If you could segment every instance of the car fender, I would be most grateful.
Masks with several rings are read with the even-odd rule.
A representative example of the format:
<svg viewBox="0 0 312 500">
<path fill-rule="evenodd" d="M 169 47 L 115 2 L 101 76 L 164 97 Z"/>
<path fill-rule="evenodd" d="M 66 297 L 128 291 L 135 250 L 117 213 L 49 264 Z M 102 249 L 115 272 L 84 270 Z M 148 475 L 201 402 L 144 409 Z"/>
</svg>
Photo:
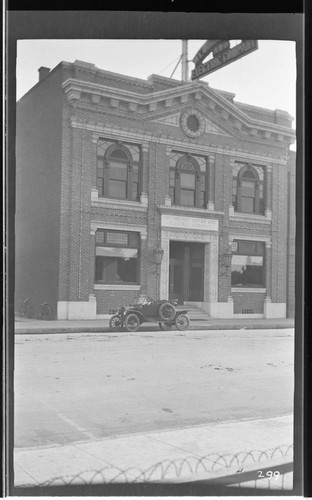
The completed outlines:
<svg viewBox="0 0 312 500">
<path fill-rule="evenodd" d="M 188 310 L 181 310 L 177 311 L 177 312 L 175 316 L 175 318 L 182 314 L 187 314 L 188 312 Z"/>
</svg>

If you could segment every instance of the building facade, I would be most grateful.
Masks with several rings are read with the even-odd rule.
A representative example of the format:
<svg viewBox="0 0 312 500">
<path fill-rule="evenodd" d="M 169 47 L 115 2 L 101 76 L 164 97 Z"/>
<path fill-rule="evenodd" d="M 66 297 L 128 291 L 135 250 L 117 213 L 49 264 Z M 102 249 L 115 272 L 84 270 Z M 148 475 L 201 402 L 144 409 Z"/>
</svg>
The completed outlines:
<svg viewBox="0 0 312 500">
<path fill-rule="evenodd" d="M 94 319 L 121 305 L 148 297 L 165 299 L 178 298 L 181 303 L 192 302 L 216 318 L 247 317 L 282 318 L 294 314 L 294 291 L 295 159 L 288 149 L 295 137 L 290 115 L 280 110 L 273 111 L 236 102 L 233 94 L 213 89 L 204 81 L 184 82 L 154 75 L 144 80 L 102 70 L 89 63 L 77 61 L 73 63 L 62 62 L 55 69 L 39 68 L 39 82 L 17 103 L 16 188 L 16 304 L 28 304 L 29 315 L 36 315 L 42 304 L 49 304 L 53 316 L 62 319 Z"/>
</svg>

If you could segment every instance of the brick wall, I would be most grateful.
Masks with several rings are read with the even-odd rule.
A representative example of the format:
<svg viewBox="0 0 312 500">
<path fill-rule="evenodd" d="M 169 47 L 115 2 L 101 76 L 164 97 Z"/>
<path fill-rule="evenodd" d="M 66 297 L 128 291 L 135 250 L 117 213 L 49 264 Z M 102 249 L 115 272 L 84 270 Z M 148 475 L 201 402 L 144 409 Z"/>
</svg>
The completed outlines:
<svg viewBox="0 0 312 500">
<path fill-rule="evenodd" d="M 295 209 L 296 197 L 296 153 L 291 152 L 288 163 L 288 241 L 287 268 L 288 272 L 287 277 L 287 313 L 288 317 L 294 317 L 295 313 L 295 282 L 296 242 L 296 213 Z"/>
<path fill-rule="evenodd" d="M 19 303 L 29 297 L 32 317 L 40 315 L 40 304 L 48 302 L 52 309 L 55 318 L 58 283 L 61 174 L 62 107 L 61 74 L 57 71 L 37 85 L 36 89 L 25 95 L 17 104 L 16 127 L 16 207 L 15 229 L 16 233 L 15 288 L 15 299 Z"/>
</svg>

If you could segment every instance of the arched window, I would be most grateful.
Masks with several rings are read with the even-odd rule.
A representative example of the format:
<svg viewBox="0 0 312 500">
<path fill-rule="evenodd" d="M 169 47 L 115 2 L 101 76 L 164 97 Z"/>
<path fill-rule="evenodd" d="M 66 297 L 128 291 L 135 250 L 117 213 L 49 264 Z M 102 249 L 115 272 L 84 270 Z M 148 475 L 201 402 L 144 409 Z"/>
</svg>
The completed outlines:
<svg viewBox="0 0 312 500">
<path fill-rule="evenodd" d="M 139 201 L 139 169 L 140 165 L 139 160 L 139 146 L 132 145 L 128 148 L 123 145 L 111 143 L 109 145 L 103 141 L 102 148 L 98 147 L 97 185 L 99 196 L 118 199 L 123 199 L 135 201 Z"/>
<path fill-rule="evenodd" d="M 171 157 L 170 174 L 170 191 L 169 191 L 173 204 L 180 205 L 198 207 L 204 207 L 206 202 L 206 159 L 202 157 L 196 157 L 175 153 L 173 153 Z"/>
<path fill-rule="evenodd" d="M 264 214 L 263 183 L 264 174 L 262 167 L 255 167 L 247 165 L 243 166 L 237 164 L 234 168 L 233 183 L 233 196 L 232 200 L 234 208 L 237 212 L 247 213 Z"/>
</svg>

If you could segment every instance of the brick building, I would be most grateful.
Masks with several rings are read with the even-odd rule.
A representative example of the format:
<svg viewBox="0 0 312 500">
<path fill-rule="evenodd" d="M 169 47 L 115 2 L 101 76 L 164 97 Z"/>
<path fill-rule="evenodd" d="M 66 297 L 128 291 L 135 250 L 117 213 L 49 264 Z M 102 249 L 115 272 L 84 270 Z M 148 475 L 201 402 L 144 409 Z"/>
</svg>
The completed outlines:
<svg viewBox="0 0 312 500">
<path fill-rule="evenodd" d="M 132 303 L 137 297 L 174 298 L 199 305 L 213 317 L 227 318 L 243 316 L 279 318 L 294 314 L 294 293 L 295 161 L 288 148 L 295 138 L 290 115 L 281 109 L 273 111 L 236 102 L 233 94 L 213 89 L 203 81 L 185 82 L 153 75 L 144 80 L 102 70 L 89 63 L 75 61 L 74 63 L 62 62 L 52 70 L 43 67 L 39 68 L 39 82 L 17 103 L 16 184 L 16 308 L 27 301 L 29 315 L 35 316 L 43 303 L 51 305 L 53 317 L 61 319 L 96 318 L 119 305 Z"/>
</svg>

